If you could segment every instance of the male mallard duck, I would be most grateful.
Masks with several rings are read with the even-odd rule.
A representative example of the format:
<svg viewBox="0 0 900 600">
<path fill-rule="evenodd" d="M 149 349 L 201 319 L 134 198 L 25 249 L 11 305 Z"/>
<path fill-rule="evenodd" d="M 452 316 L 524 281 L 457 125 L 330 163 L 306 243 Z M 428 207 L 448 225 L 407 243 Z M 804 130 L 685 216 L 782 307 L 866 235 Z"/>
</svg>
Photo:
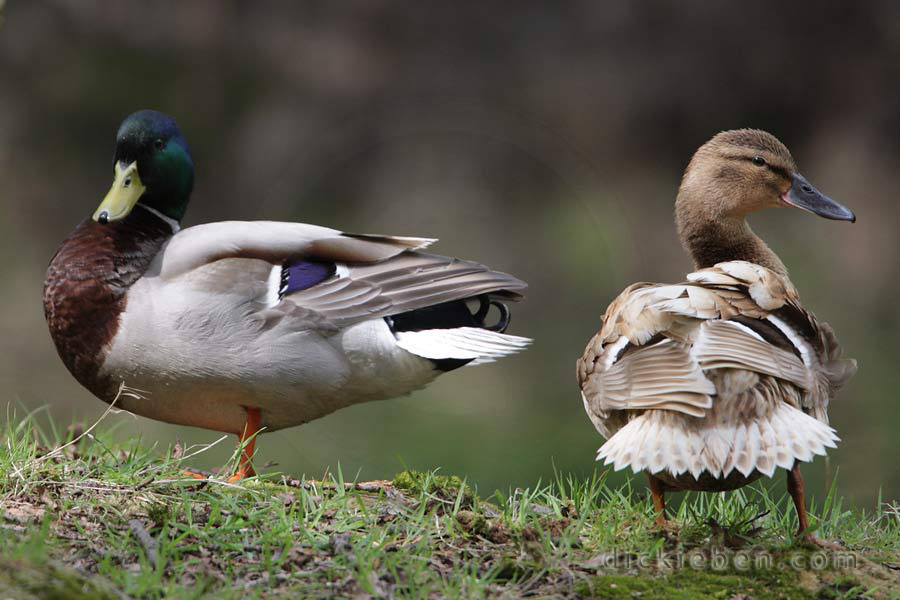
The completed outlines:
<svg viewBox="0 0 900 600">
<path fill-rule="evenodd" d="M 782 260 L 747 226 L 746 215 L 767 207 L 794 206 L 829 219 L 856 221 L 852 212 L 819 192 L 799 173 L 788 149 L 768 132 L 744 129 L 719 133 L 697 151 L 685 171 L 674 208 L 678 234 L 696 269 L 679 285 L 637 283 L 624 290 L 605 311 L 601 330 L 592 338 L 576 367 L 586 413 L 606 440 L 597 455 L 617 470 L 631 467 L 634 472 L 646 471 L 659 523 L 665 522 L 663 492 L 669 489 L 720 491 L 736 489 L 764 475 L 771 477 L 776 467 L 787 469 L 788 488 L 796 507 L 801 532 L 808 530 L 801 475 L 796 461 L 809 461 L 839 440 L 828 422 L 827 405 L 838 389 L 856 372 L 856 361 L 841 358 L 841 350 L 831 328 L 803 308 Z"/>
<path fill-rule="evenodd" d="M 60 357 L 77 380 L 100 399 L 149 418 L 238 434 L 244 449 L 237 477 L 252 475 L 253 440 L 260 429 L 272 431 L 305 423 L 350 405 L 402 395 L 426 385 L 442 373 L 469 364 L 480 364 L 524 349 L 529 339 L 503 334 L 510 316 L 502 300 L 517 300 L 526 283 L 473 262 L 418 252 L 435 239 L 350 234 L 314 225 L 279 222 L 218 222 L 179 229 L 193 187 L 194 169 L 189 147 L 172 117 L 146 109 L 127 117 L 117 133 L 113 186 L 97 210 L 64 241 L 49 265 L 44 292 L 45 315 Z M 493 326 L 484 321 L 492 306 L 501 314 Z M 474 314 L 466 303 L 479 303 Z"/>
</svg>

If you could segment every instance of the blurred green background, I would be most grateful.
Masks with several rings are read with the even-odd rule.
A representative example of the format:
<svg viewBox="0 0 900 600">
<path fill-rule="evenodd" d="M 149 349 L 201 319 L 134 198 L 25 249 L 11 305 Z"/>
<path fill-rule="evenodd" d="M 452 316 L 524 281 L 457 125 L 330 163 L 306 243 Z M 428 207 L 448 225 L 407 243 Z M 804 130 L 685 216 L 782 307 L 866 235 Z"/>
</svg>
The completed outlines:
<svg viewBox="0 0 900 600">
<path fill-rule="evenodd" d="M 634 280 L 679 282 L 691 265 L 675 238 L 671 208 L 682 171 L 695 148 L 719 130 L 750 126 L 771 130 L 792 150 L 802 171 L 818 188 L 856 211 L 856 225 L 826 221 L 798 211 L 770 211 L 752 218 L 752 225 L 781 256 L 808 307 L 834 326 L 848 354 L 859 359 L 860 371 L 831 407 L 832 422 L 844 441 L 832 455 L 844 496 L 871 507 L 881 487 L 886 499 L 900 496 L 900 412 L 898 227 L 900 223 L 900 3 L 720 2 L 433 3 L 372 1 L 275 3 L 64 1 L 8 2 L 0 35 L 0 242 L 3 309 L 0 313 L 0 380 L 4 403 L 32 408 L 47 405 L 55 422 L 92 421 L 105 407 L 72 379 L 57 357 L 43 321 L 41 294 L 45 266 L 63 237 L 97 205 L 111 182 L 114 135 L 123 116 L 145 107 L 174 114 L 192 146 L 197 168 L 196 193 L 184 225 L 227 219 L 297 220 L 353 231 L 439 237 L 435 252 L 479 260 L 529 281 L 528 299 L 513 309 L 512 333 L 536 338 L 532 350 L 493 365 L 455 371 L 409 397 L 347 409 L 310 424 L 263 437 L 258 464 L 274 460 L 285 472 L 318 476 L 340 464 L 347 477 L 388 478 L 404 466 L 465 474 L 484 492 L 531 484 L 558 471 L 588 475 L 601 439 L 584 415 L 573 368 L 609 300 Z M 167 425 L 121 413 L 104 424 L 162 446 L 213 441 L 213 432 Z M 231 439 L 198 460 L 197 468 L 221 464 L 233 448 Z M 822 494 L 822 459 L 804 468 L 816 494 Z"/>
</svg>

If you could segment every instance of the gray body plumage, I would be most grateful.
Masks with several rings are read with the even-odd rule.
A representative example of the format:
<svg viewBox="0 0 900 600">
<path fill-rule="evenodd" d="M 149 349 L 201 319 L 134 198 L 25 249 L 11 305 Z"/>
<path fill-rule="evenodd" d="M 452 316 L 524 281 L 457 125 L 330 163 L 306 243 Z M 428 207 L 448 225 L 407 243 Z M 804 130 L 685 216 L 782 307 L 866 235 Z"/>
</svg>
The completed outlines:
<svg viewBox="0 0 900 600">
<path fill-rule="evenodd" d="M 246 420 L 245 406 L 261 408 L 261 425 L 270 431 L 305 423 L 352 404 L 395 397 L 425 386 L 441 373 L 424 355 L 466 356 L 477 363 L 521 350 L 529 340 L 482 329 L 462 328 L 415 333 L 418 354 L 405 350 L 401 335 L 393 333 L 385 317 L 412 310 L 487 293 L 514 300 L 526 285 L 517 279 L 475 263 L 417 252 L 433 240 L 376 236 L 356 236 L 313 225 L 271 222 L 220 222 L 186 229 L 175 234 L 156 256 L 145 274 L 128 290 L 128 302 L 100 371 L 102 375 L 126 386 L 117 404 L 132 412 L 163 421 L 239 433 Z M 336 274 L 312 287 L 279 298 L 278 291 L 282 264 L 307 257 L 336 262 Z"/>
</svg>

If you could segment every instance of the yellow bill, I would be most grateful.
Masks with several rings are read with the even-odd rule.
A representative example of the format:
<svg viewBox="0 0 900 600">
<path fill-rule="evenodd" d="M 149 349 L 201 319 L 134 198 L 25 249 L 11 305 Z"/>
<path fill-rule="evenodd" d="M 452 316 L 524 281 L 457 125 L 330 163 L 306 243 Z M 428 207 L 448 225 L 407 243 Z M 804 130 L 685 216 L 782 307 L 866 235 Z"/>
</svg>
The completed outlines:
<svg viewBox="0 0 900 600">
<path fill-rule="evenodd" d="M 145 190 L 145 188 L 140 179 L 137 168 L 137 161 L 127 165 L 117 161 L 115 168 L 115 177 L 111 188 L 93 215 L 92 219 L 101 224 L 121 220 L 129 214 Z"/>
</svg>

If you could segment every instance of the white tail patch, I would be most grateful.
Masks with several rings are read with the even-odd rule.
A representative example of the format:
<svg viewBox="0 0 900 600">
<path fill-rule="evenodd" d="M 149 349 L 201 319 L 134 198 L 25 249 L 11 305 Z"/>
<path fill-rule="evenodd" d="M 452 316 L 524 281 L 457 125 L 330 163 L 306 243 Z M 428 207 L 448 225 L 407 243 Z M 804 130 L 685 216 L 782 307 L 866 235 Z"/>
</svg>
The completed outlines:
<svg viewBox="0 0 900 600">
<path fill-rule="evenodd" d="M 655 473 L 665 470 L 675 476 L 688 472 L 697 479 L 705 469 L 714 477 L 727 477 L 734 469 L 746 476 L 757 470 L 770 478 L 777 467 L 791 469 L 795 460 L 811 461 L 815 455 L 826 455 L 826 448 L 834 448 L 839 440 L 834 429 L 791 405 L 781 402 L 768 419 L 759 419 L 733 424 L 692 422 L 690 417 L 673 417 L 663 411 L 648 411 L 633 419 L 613 435 L 598 451 L 597 460 L 603 459 L 605 465 L 612 465 L 616 471 L 629 467 L 636 473 L 644 470 Z"/>
<path fill-rule="evenodd" d="M 434 329 L 410 332 L 396 332 L 397 345 L 407 351 L 418 356 L 429 359 L 472 359 L 471 365 L 490 363 L 498 358 L 522 351 L 531 343 L 531 339 L 473 327 L 464 327 L 449 329 Z"/>
</svg>

